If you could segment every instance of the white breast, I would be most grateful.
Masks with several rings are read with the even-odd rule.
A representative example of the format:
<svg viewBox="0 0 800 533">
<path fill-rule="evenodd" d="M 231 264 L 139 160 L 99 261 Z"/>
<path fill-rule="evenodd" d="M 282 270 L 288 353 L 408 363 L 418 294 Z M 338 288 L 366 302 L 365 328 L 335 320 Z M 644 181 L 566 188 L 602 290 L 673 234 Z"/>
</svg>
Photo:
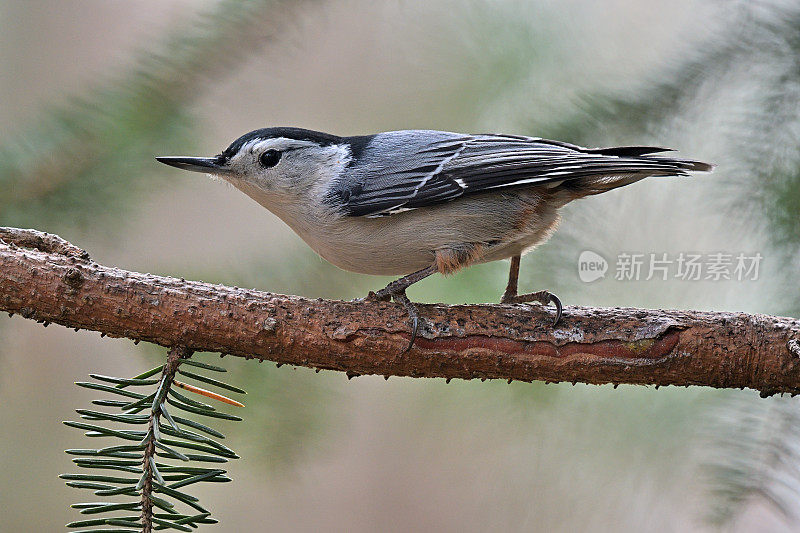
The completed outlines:
<svg viewBox="0 0 800 533">
<path fill-rule="evenodd" d="M 333 215 L 322 219 L 293 211 L 276 212 L 307 244 L 326 260 L 345 270 L 374 275 L 404 275 L 427 267 L 434 262 L 436 250 L 462 247 L 466 244 L 481 243 L 484 254 L 477 262 L 495 261 L 519 254 L 547 239 L 559 219 L 555 209 L 544 206 L 535 192 L 527 191 L 516 194 L 469 196 L 439 205 L 409 211 L 380 218 L 352 217 Z"/>
</svg>

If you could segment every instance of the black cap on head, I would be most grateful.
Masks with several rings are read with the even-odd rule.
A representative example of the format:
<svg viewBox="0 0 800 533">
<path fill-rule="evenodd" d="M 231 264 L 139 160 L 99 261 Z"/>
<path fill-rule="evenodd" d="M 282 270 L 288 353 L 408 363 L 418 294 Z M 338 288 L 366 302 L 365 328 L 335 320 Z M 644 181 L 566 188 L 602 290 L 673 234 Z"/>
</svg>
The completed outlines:
<svg viewBox="0 0 800 533">
<path fill-rule="evenodd" d="M 253 140 L 283 137 L 286 138 L 314 142 L 324 146 L 343 142 L 342 138 L 337 136 L 322 132 L 292 127 L 274 127 L 255 130 L 243 135 L 231 143 L 218 157 L 228 160 L 232 157 L 247 143 Z"/>
</svg>

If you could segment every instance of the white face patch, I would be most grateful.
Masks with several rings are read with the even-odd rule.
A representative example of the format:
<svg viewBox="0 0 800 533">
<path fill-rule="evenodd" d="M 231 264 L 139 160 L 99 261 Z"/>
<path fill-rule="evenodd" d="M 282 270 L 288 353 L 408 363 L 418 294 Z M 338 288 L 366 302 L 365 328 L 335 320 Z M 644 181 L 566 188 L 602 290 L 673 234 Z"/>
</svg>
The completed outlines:
<svg viewBox="0 0 800 533">
<path fill-rule="evenodd" d="M 228 163 L 230 173 L 219 176 L 251 196 L 258 195 L 257 201 L 263 204 L 272 202 L 289 201 L 304 191 L 326 185 L 340 174 L 352 158 L 348 145 L 321 145 L 312 141 L 294 139 L 283 137 L 255 139 L 244 144 Z M 278 152 L 279 156 L 274 164 L 265 166 L 259 158 L 268 151 Z"/>
</svg>

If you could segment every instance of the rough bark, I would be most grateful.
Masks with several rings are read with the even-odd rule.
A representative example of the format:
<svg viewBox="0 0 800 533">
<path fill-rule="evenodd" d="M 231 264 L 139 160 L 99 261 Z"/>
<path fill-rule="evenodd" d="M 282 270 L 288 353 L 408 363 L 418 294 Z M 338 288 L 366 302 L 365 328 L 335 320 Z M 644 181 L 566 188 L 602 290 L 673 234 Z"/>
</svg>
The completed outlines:
<svg viewBox="0 0 800 533">
<path fill-rule="evenodd" d="M 392 303 L 316 300 L 126 271 L 95 264 L 84 251 L 54 236 L 28 230 L 0 229 L 0 310 L 48 323 L 98 331 L 110 336 L 271 361 L 295 365 L 344 371 L 351 375 L 374 374 L 397 376 L 557 381 L 753 388 L 765 394 L 800 392 L 800 319 L 735 313 L 604 308 L 566 307 L 560 324 L 552 328 L 552 310 L 527 305 L 421 305 L 422 327 L 414 348 L 404 353 L 410 336 L 404 307 Z"/>
</svg>

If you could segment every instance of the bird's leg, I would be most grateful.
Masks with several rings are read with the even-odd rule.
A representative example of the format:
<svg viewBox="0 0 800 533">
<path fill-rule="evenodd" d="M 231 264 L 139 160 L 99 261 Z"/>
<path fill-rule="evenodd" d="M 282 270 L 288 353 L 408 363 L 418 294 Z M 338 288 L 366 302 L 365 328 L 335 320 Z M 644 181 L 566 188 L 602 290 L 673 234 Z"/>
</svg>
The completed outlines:
<svg viewBox="0 0 800 533">
<path fill-rule="evenodd" d="M 438 270 L 435 264 L 410 274 L 396 280 L 388 284 L 385 288 L 378 291 L 369 293 L 366 299 L 387 301 L 392 297 L 398 294 L 403 294 L 409 286 L 437 272 Z"/>
<path fill-rule="evenodd" d="M 414 343 L 417 335 L 419 323 L 419 315 L 416 307 L 407 297 L 405 291 L 411 285 L 439 271 L 435 264 L 428 267 L 403 277 L 388 284 L 385 288 L 375 292 L 370 291 L 366 300 L 375 300 L 386 301 L 393 299 L 404 306 L 409 316 L 411 328 L 411 339 L 409 344 L 404 353 L 410 350 Z"/>
<path fill-rule="evenodd" d="M 518 281 L 521 255 L 514 255 L 511 259 L 508 284 L 502 297 L 501 298 L 501 303 L 512 303 L 517 296 L 518 290 Z"/>
<path fill-rule="evenodd" d="M 505 291 L 501 299 L 501 303 L 525 303 L 535 301 L 543 305 L 555 304 L 556 309 L 556 316 L 553 325 L 557 325 L 562 315 L 562 304 L 558 297 L 546 290 L 520 295 L 517 294 L 518 290 L 518 281 L 521 255 L 516 255 L 511 258 L 511 263 L 509 275 L 509 280 Z"/>
</svg>

